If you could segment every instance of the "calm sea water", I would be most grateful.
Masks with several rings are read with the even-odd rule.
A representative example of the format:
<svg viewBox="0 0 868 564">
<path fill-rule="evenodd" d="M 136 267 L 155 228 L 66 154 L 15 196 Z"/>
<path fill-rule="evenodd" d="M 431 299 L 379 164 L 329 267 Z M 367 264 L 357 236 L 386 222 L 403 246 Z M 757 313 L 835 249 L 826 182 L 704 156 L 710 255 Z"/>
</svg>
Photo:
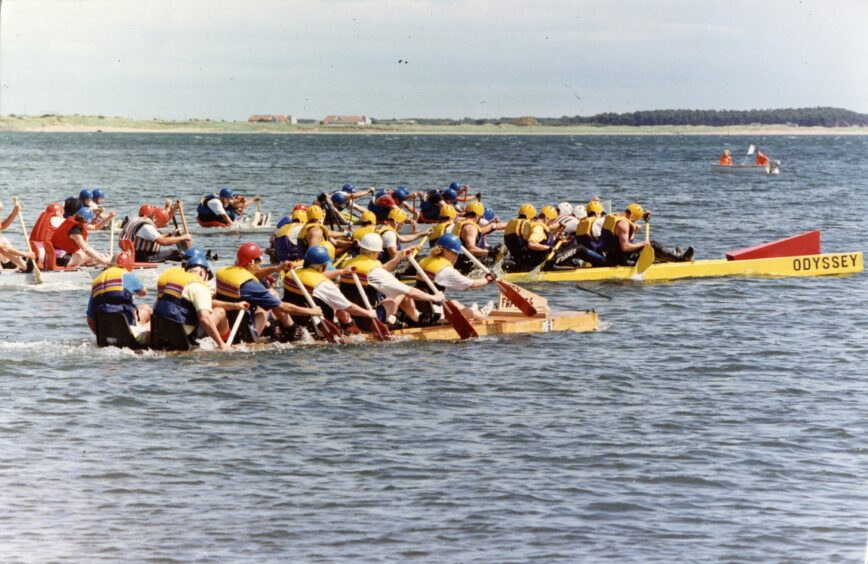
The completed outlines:
<svg viewBox="0 0 868 564">
<path fill-rule="evenodd" d="M 865 553 L 868 382 L 868 275 L 846 277 L 774 280 L 716 279 L 655 284 L 601 283 L 584 286 L 612 297 L 610 301 L 566 284 L 533 287 L 561 309 L 597 309 L 603 324 L 598 333 L 537 335 L 451 343 L 292 348 L 254 354 L 201 352 L 183 357 L 96 350 L 83 320 L 88 292 L 74 287 L 0 291 L 2 330 L 0 354 L 0 561 L 441 561 L 486 562 L 858 561 Z M 135 134 L 0 134 L 0 197 L 9 207 L 11 195 L 20 194 L 29 225 L 47 203 L 93 185 L 107 190 L 111 207 L 130 214 L 144 201 L 180 196 L 192 211 L 198 197 L 223 185 L 264 197 L 265 209 L 284 214 L 295 203 L 348 182 L 422 189 L 466 181 L 505 218 L 521 203 L 584 202 L 596 194 L 620 207 L 635 199 L 654 211 L 653 237 L 671 245 L 694 245 L 698 258 L 722 258 L 724 251 L 819 228 L 829 252 L 866 249 L 868 137 L 530 137 L 141 135 Z M 725 146 L 741 155 L 750 142 L 784 163 L 779 178 L 714 177 L 707 168 Z M 211 236 L 205 246 L 229 255 L 241 240 Z M 6 235 L 20 243 L 14 225 Z M 495 297 L 482 290 L 478 302 Z"/>
</svg>

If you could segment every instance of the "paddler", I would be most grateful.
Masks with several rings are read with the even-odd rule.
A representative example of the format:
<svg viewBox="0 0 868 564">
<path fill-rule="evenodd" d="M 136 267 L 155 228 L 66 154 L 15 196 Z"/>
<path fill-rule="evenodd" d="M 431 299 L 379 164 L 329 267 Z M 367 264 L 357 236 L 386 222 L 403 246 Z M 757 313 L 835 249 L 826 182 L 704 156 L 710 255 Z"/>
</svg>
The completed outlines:
<svg viewBox="0 0 868 564">
<path fill-rule="evenodd" d="M 507 224 L 491 223 L 481 228 L 479 221 L 483 218 L 485 209 L 482 203 L 477 200 L 468 204 L 465 209 L 464 218 L 453 227 L 452 234 L 459 237 L 464 248 L 487 266 L 492 266 L 499 256 L 503 245 L 498 245 L 488 248 L 486 239 L 486 235 L 498 229 L 503 229 Z M 465 275 L 470 273 L 474 268 L 473 262 L 462 253 L 458 258 L 455 266 L 458 271 Z"/>
<path fill-rule="evenodd" d="M 225 187 L 220 190 L 218 194 L 209 194 L 203 197 L 200 203 L 197 207 L 197 222 L 204 227 L 230 227 L 237 217 L 241 215 L 246 204 L 246 197 L 239 195 L 235 195 L 230 188 Z"/>
<path fill-rule="evenodd" d="M 601 238 L 608 265 L 625 266 L 631 266 L 635 264 L 642 249 L 647 245 L 651 245 L 655 252 L 655 262 L 684 262 L 692 260 L 694 250 L 690 246 L 685 253 L 673 253 L 655 241 L 633 241 L 635 235 L 640 229 L 636 222 L 643 218 L 648 223 L 652 212 L 644 210 L 638 203 L 631 203 L 623 213 L 616 213 L 607 215 L 602 225 Z"/>
<path fill-rule="evenodd" d="M 523 264 L 526 260 L 526 243 L 522 236 L 524 224 L 537 216 L 537 210 L 531 203 L 526 203 L 519 207 L 518 216 L 507 223 L 504 232 L 504 243 L 511 257 L 511 262 L 515 265 Z"/>
<path fill-rule="evenodd" d="M 521 226 L 521 241 L 524 247 L 518 257 L 513 257 L 514 263 L 510 270 L 530 270 L 536 267 L 546 259 L 554 247 L 559 230 L 552 231 L 552 225 L 554 225 L 558 215 L 557 211 L 553 206 L 547 205 L 541 208 L 539 213 L 531 220 L 524 221 Z"/>
<path fill-rule="evenodd" d="M 213 276 L 210 266 L 203 252 L 192 253 L 183 268 L 171 268 L 166 270 L 163 290 L 160 294 L 154 308 L 153 315 L 182 325 L 190 343 L 195 345 L 197 340 L 207 336 L 213 340 L 219 349 L 224 350 L 230 348 L 225 342 L 231 331 L 226 314 L 227 310 L 245 310 L 250 306 L 246 301 L 228 302 L 213 299 L 210 288 L 207 283 Z"/>
<path fill-rule="evenodd" d="M 88 224 L 94 217 L 89 207 L 81 207 L 73 216 L 66 218 L 55 231 L 50 242 L 57 252 L 57 265 L 70 267 L 96 265 L 98 264 L 111 265 L 111 258 L 100 253 L 91 247 L 87 241 L 88 235 Z"/>
<path fill-rule="evenodd" d="M 379 320 L 393 327 L 397 324 L 399 315 L 413 326 L 427 326 L 436 323 L 440 316 L 431 312 L 421 314 L 416 308 L 414 300 L 437 303 L 444 299 L 443 293 L 431 294 L 411 287 L 399 281 L 392 273 L 399 263 L 412 253 L 415 249 L 404 249 L 383 265 L 378 259 L 383 249 L 383 239 L 376 233 L 368 233 L 360 241 L 360 255 L 346 262 L 340 280 L 339 290 L 353 303 L 364 308 L 365 303 L 352 276 L 354 270 L 371 305 L 375 310 Z M 368 317 L 354 316 L 354 320 L 360 329 L 371 332 L 372 328 Z"/>
<path fill-rule="evenodd" d="M 368 210 L 374 213 L 378 222 L 383 222 L 388 216 L 390 211 L 398 206 L 398 205 L 394 198 L 384 190 L 375 193 L 368 205 Z"/>
<path fill-rule="evenodd" d="M 120 237 L 120 241 L 130 241 L 135 251 L 135 261 L 155 263 L 170 260 L 180 260 L 183 252 L 180 248 L 163 248 L 172 245 L 187 248 L 192 242 L 191 234 L 175 235 L 162 234 L 158 229 L 167 226 L 170 219 L 170 212 L 163 208 L 156 208 L 149 204 L 143 204 L 139 210 L 139 216 L 128 221 L 122 230 Z M 173 206 L 172 210 L 173 214 L 175 210 Z"/>
<path fill-rule="evenodd" d="M 331 233 L 323 223 L 325 216 L 324 210 L 320 206 L 312 205 L 307 208 L 306 213 L 307 220 L 299 232 L 298 239 L 299 253 L 303 257 L 308 249 L 321 244 L 324 241 L 329 240 Z"/>
<path fill-rule="evenodd" d="M 755 157 L 755 164 L 758 166 L 768 166 L 770 163 L 770 159 L 757 147 Z"/>
<path fill-rule="evenodd" d="M 157 283 L 157 300 L 161 298 L 166 285 L 171 276 L 184 271 L 188 261 L 197 256 L 205 258 L 207 257 L 206 252 L 197 247 L 189 247 L 183 254 L 180 266 L 172 266 L 165 269 L 158 278 Z"/>
<path fill-rule="evenodd" d="M 483 278 L 474 280 L 463 275 L 454 267 L 459 255 L 463 252 L 460 239 L 452 233 L 446 233 L 439 238 L 437 245 L 432 251 L 430 255 L 421 259 L 419 265 L 433 283 L 439 292 L 450 290 L 462 291 L 479 288 L 495 280 L 495 276 L 489 273 Z M 455 302 L 463 315 L 469 319 L 480 319 L 487 315 L 488 306 L 482 311 L 474 307 L 467 307 Z M 438 318 L 442 317 L 442 308 L 432 302 L 421 302 L 416 304 L 420 312 L 433 312 L 438 314 Z M 433 294 L 419 273 L 416 277 L 416 288 L 424 292 Z"/>
<path fill-rule="evenodd" d="M 217 284 L 216 298 L 221 301 L 235 303 L 244 301 L 250 303 L 251 311 L 249 317 L 251 324 L 251 331 L 254 337 L 264 336 L 266 329 L 275 329 L 269 323 L 269 314 L 273 314 L 279 320 L 282 327 L 282 334 L 289 340 L 294 340 L 300 336 L 293 323 L 292 315 L 322 315 L 320 308 L 310 308 L 305 305 L 296 305 L 281 301 L 275 291 L 267 288 L 257 279 L 263 254 L 259 246 L 254 243 L 249 242 L 241 245 L 237 252 L 235 265 L 220 269 L 216 274 Z M 287 269 L 292 266 L 285 262 L 281 269 Z"/>
<path fill-rule="evenodd" d="M 723 153 L 719 159 L 719 164 L 722 166 L 732 166 L 733 164 L 732 155 L 730 149 L 725 149 Z"/>
<path fill-rule="evenodd" d="M 307 211 L 300 209 L 293 211 L 289 222 L 281 226 L 279 225 L 272 242 L 274 253 L 274 257 L 277 262 L 292 261 L 296 261 L 302 258 L 299 242 L 299 235 L 301 231 L 308 219 Z"/>
<path fill-rule="evenodd" d="M 73 196 L 67 197 L 64 201 L 64 218 L 70 217 L 76 213 L 81 207 L 90 207 L 93 199 L 93 194 L 91 190 L 85 188 L 80 191 L 78 196 Z"/>
<path fill-rule="evenodd" d="M 605 219 L 605 211 L 599 199 L 593 199 L 584 208 L 587 215 L 578 222 L 575 235 L 578 248 L 576 256 L 584 262 L 593 266 L 606 266 L 606 259 L 603 254 L 604 246 L 601 237 L 603 223 Z"/>
<path fill-rule="evenodd" d="M 396 207 L 391 209 L 388 215 L 381 225 L 376 228 L 374 231 L 382 237 L 384 249 L 379 259 L 383 262 L 389 262 L 402 248 L 401 243 L 408 243 L 419 239 L 429 234 L 430 230 L 420 231 L 408 234 L 400 234 L 399 231 L 404 222 L 409 218 L 408 214 L 401 208 Z"/>
<path fill-rule="evenodd" d="M 96 313 L 122 313 L 137 339 L 141 340 L 148 328 L 151 315 L 151 308 L 144 304 L 135 306 L 133 295 L 143 297 L 147 295 L 147 291 L 141 281 L 131 272 L 134 265 L 134 258 L 126 252 L 121 252 L 116 256 L 114 261 L 102 273 L 95 277 L 92 283 L 91 295 L 87 308 L 87 322 L 94 335 L 97 335 Z"/>
<path fill-rule="evenodd" d="M 450 204 L 446 204 L 439 208 L 440 209 L 439 222 L 431 230 L 429 238 L 429 245 L 433 248 L 441 235 L 452 231 L 457 215 L 455 208 Z"/>
<path fill-rule="evenodd" d="M 10 262 L 22 272 L 28 272 L 33 270 L 33 261 L 36 257 L 35 253 L 31 252 L 21 251 L 16 248 L 4 237 L 0 234 L 0 262 Z M 0 225 L 0 232 L 7 230 L 20 212 L 20 204 L 16 202 L 11 212 Z M 3 210 L 3 205 L 0 201 L 0 210 Z"/>
<path fill-rule="evenodd" d="M 323 274 L 330 259 L 328 251 L 322 244 L 310 248 L 305 254 L 303 268 L 294 271 L 300 281 L 318 307 L 319 313 L 312 314 L 323 316 L 330 321 L 336 318 L 344 329 L 352 326 L 352 317 L 373 318 L 377 315 L 349 301 L 341 292 L 337 285 Z M 292 275 L 286 274 L 283 280 L 284 293 L 283 297 L 284 303 L 299 309 L 309 309 L 303 292 Z M 313 332 L 313 324 L 310 314 L 295 315 L 295 322 L 305 327 Z"/>
</svg>

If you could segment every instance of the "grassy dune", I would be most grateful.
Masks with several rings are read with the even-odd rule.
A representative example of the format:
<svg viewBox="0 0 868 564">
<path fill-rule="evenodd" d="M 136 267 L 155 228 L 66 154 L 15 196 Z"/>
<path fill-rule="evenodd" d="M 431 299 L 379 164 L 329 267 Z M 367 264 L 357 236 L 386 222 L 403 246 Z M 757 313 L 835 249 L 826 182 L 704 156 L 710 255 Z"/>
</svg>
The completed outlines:
<svg viewBox="0 0 868 564">
<path fill-rule="evenodd" d="M 509 124 L 495 125 L 425 125 L 381 124 L 366 126 L 324 126 L 317 124 L 292 125 L 272 123 L 251 123 L 243 121 L 183 120 L 141 120 L 112 116 L 53 115 L 37 116 L 0 115 L 0 131 L 49 132 L 130 132 L 199 133 L 254 133 L 287 134 L 311 133 L 326 134 L 385 134 L 538 135 L 868 135 L 868 128 L 858 127 L 827 128 L 823 127 L 798 127 L 782 125 L 733 126 L 716 127 L 708 126 L 654 126 L 640 127 L 618 126 L 518 126 Z"/>
</svg>

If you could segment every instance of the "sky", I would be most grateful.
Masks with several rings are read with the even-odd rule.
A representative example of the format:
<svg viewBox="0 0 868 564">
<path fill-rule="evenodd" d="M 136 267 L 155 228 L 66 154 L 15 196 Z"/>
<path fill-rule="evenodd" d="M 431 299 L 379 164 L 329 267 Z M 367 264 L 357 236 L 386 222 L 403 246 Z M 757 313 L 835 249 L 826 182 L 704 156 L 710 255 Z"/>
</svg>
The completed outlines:
<svg viewBox="0 0 868 564">
<path fill-rule="evenodd" d="M 107 115 L 146 119 L 245 119 L 251 114 L 287 114 L 318 120 L 328 114 L 367 115 L 378 119 L 419 117 L 484 118 L 526 116 L 554 117 L 658 109 L 736 109 L 832 106 L 868 113 L 868 0 L 786 0 L 713 2 L 702 0 L 466 0 L 206 0 L 0 0 L 0 113 L 37 115 L 45 113 Z"/>
</svg>

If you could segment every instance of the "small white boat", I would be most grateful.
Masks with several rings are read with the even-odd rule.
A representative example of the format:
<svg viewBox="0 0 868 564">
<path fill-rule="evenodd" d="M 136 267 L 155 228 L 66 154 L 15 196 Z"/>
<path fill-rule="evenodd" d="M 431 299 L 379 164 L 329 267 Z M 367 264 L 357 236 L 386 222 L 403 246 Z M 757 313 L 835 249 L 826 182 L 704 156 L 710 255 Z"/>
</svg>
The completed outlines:
<svg viewBox="0 0 868 564">
<path fill-rule="evenodd" d="M 744 164 L 722 165 L 715 163 L 711 164 L 711 171 L 714 172 L 728 174 L 747 174 L 770 175 L 778 175 L 780 171 L 779 161 L 771 161 L 768 165 L 762 166 L 754 164 Z"/>
<path fill-rule="evenodd" d="M 267 213 L 263 214 L 258 211 L 249 216 L 244 216 L 237 220 L 231 225 L 227 227 L 202 227 L 197 224 L 193 224 L 189 226 L 191 234 L 196 235 L 236 235 L 254 233 L 269 233 L 275 229 L 272 219 L 271 213 Z"/>
</svg>

